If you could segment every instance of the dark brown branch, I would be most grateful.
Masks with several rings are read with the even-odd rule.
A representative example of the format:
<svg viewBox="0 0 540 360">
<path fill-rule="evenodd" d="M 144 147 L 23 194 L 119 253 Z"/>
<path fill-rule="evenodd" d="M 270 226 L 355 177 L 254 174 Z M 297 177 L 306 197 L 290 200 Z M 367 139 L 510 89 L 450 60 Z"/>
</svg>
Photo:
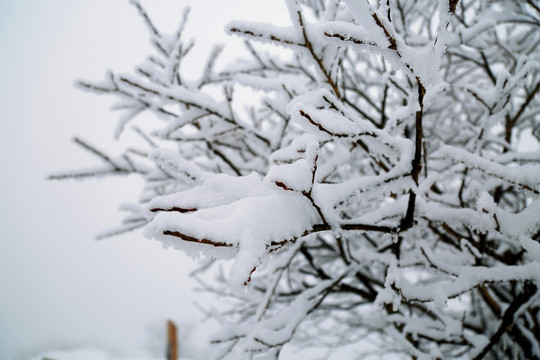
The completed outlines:
<svg viewBox="0 0 540 360">
<path fill-rule="evenodd" d="M 535 5 L 533 0 L 526 0 L 528 4 L 532 7 L 537 11 L 540 13 L 540 7 L 537 5 Z"/>
<path fill-rule="evenodd" d="M 335 133 L 327 129 L 317 122 L 308 114 L 302 110 L 299 110 L 300 115 L 307 119 L 312 125 L 316 126 L 319 130 L 328 134 L 332 136 L 333 137 L 344 138 L 356 136 L 367 136 L 376 137 L 374 133 L 370 132 L 365 132 L 352 135 L 353 134 L 345 134 Z"/>
<path fill-rule="evenodd" d="M 223 242 L 218 242 L 206 239 L 198 239 L 194 237 L 175 231 L 164 230 L 163 234 L 166 235 L 174 236 L 180 238 L 185 241 L 198 243 L 211 245 L 215 247 L 234 247 L 232 246 L 234 245 Z"/>
<path fill-rule="evenodd" d="M 242 175 L 239 169 L 232 162 L 229 158 L 218 149 L 213 146 L 212 146 L 210 142 L 206 142 L 206 143 L 208 147 L 211 151 L 225 162 L 234 172 L 237 176 L 241 176 Z"/>
<path fill-rule="evenodd" d="M 418 185 L 418 180 L 422 167 L 421 158 L 422 160 L 423 124 L 422 118 L 423 116 L 423 101 L 425 93 L 425 88 L 421 83 L 419 78 L 417 78 L 418 92 L 418 97 L 419 109 L 416 113 L 416 119 L 415 123 L 416 127 L 415 136 L 415 151 L 412 163 L 411 175 L 416 185 Z M 406 214 L 400 224 L 400 230 L 404 231 L 412 227 L 414 223 L 414 217 L 416 194 L 413 190 L 410 190 L 408 204 Z"/>
<path fill-rule="evenodd" d="M 376 46 L 378 45 L 374 42 L 365 42 L 367 41 L 357 39 L 351 36 L 345 36 L 341 34 L 335 33 L 330 33 L 326 32 L 323 34 L 327 37 L 337 38 L 343 41 L 347 42 L 351 42 L 357 45 L 367 45 Z"/>
<path fill-rule="evenodd" d="M 389 40 L 390 44 L 388 48 L 397 51 L 397 43 L 394 37 L 392 37 L 375 12 L 372 12 L 372 16 L 375 21 L 375 22 L 383 31 L 388 40 Z"/>
<path fill-rule="evenodd" d="M 229 30 L 229 31 L 235 33 L 239 33 L 259 38 L 266 39 L 280 43 L 293 46 L 301 46 L 301 44 L 299 44 L 291 40 L 283 39 L 271 34 L 264 34 L 256 33 L 250 30 L 236 28 L 234 27 Z"/>
<path fill-rule="evenodd" d="M 74 137 L 73 140 L 74 142 L 82 147 L 100 158 L 110 165 L 117 171 L 122 171 L 123 169 L 116 164 L 111 158 L 101 151 L 90 145 L 77 137 Z"/>
<path fill-rule="evenodd" d="M 367 224 L 357 224 L 352 223 L 348 224 L 342 224 L 338 226 L 345 231 L 371 231 L 392 234 L 397 233 L 398 229 L 397 227 L 383 226 Z M 267 245 L 267 249 L 271 252 L 287 244 L 295 241 L 299 238 L 315 233 L 325 231 L 329 231 L 333 229 L 331 225 L 326 223 L 324 224 L 315 224 L 312 229 L 307 230 L 300 236 L 280 241 L 273 241 Z M 238 246 L 228 243 L 215 241 L 208 239 L 200 239 L 175 231 L 165 230 L 162 234 L 177 237 L 186 241 L 212 245 L 216 247 L 233 247 Z M 156 210 L 160 212 L 160 209 Z"/>
<path fill-rule="evenodd" d="M 77 81 L 75 86 L 83 87 L 81 88 L 99 93 L 109 93 L 117 91 L 117 89 L 115 88 L 109 88 L 102 86 L 97 85 L 83 81 Z"/>
<path fill-rule="evenodd" d="M 160 52 L 167 56 L 169 54 L 168 53 L 159 42 L 158 39 L 160 39 L 161 35 L 151 20 L 147 13 L 137 0 L 136 1 L 132 0 L 131 2 L 137 9 L 140 15 L 144 20 L 147 25 L 151 31 L 155 39 L 152 40 L 152 43 L 158 48 Z"/>
<path fill-rule="evenodd" d="M 500 318 L 502 312 L 500 306 L 497 302 L 489 292 L 488 288 L 483 285 L 478 288 L 478 289 L 481 295 L 484 300 L 489 306 L 491 310 L 497 317 L 498 318 Z"/>
<path fill-rule="evenodd" d="M 536 94 L 539 92 L 540 88 L 540 81 L 539 81 L 534 88 L 528 95 L 525 101 L 511 120 L 509 124 L 513 127 L 519 118 L 530 103 Z M 507 142 L 511 137 L 510 135 L 510 138 L 507 138 Z"/>
<path fill-rule="evenodd" d="M 300 251 L 304 256 L 308 262 L 311 267 L 315 270 L 320 279 L 325 280 L 332 279 L 321 267 L 317 266 L 315 261 L 313 257 L 306 247 L 302 245 Z M 338 285 L 341 291 L 349 292 L 360 296 L 365 299 L 371 301 L 375 301 L 375 295 L 367 292 L 363 290 L 347 284 L 342 283 Z"/>
<path fill-rule="evenodd" d="M 302 15 L 299 10 L 297 14 L 299 23 L 302 29 L 302 33 L 304 40 L 303 46 L 308 49 L 308 50 L 326 79 L 327 83 L 331 86 L 337 98 L 341 99 L 341 94 L 338 87 L 331 77 L 329 72 L 326 69 L 322 61 L 315 52 L 311 43 L 308 38 Z"/>
<path fill-rule="evenodd" d="M 89 171 L 85 171 L 73 173 L 63 173 L 50 175 L 46 178 L 49 180 L 56 180 L 75 179 L 79 179 L 92 178 L 99 177 L 107 175 L 126 175 L 130 173 L 125 170 L 106 169 L 108 170 Z"/>
<path fill-rule="evenodd" d="M 153 212 L 181 212 L 179 213 L 194 212 L 198 210 L 195 208 L 189 208 L 189 209 L 177 207 L 172 207 L 170 208 L 151 208 L 150 211 Z"/>
<path fill-rule="evenodd" d="M 387 120 L 386 114 L 386 109 L 388 94 L 389 87 L 388 84 L 385 84 L 385 87 L 383 93 L 383 97 L 380 110 L 381 118 L 380 126 L 379 126 L 381 129 L 385 127 Z"/>
<path fill-rule="evenodd" d="M 415 150 L 414 157 L 412 163 L 412 170 L 411 175 L 417 186 L 418 184 L 418 178 L 422 168 L 421 158 L 422 158 L 423 127 L 423 119 L 422 121 L 424 107 L 423 102 L 425 94 L 425 89 L 421 82 L 419 78 L 417 78 L 418 92 L 418 103 L 420 108 L 416 113 L 415 124 L 416 128 L 415 139 Z"/>
<path fill-rule="evenodd" d="M 496 332 L 491 336 L 490 341 L 482 350 L 473 360 L 480 360 L 484 358 L 491 350 L 491 348 L 499 342 L 499 340 L 504 333 L 509 331 L 513 326 L 515 322 L 514 316 L 527 301 L 536 293 L 537 289 L 536 285 L 530 284 L 526 284 L 522 293 L 515 297 L 513 301 L 510 305 L 506 310 L 504 314 L 500 324 Z"/>
</svg>

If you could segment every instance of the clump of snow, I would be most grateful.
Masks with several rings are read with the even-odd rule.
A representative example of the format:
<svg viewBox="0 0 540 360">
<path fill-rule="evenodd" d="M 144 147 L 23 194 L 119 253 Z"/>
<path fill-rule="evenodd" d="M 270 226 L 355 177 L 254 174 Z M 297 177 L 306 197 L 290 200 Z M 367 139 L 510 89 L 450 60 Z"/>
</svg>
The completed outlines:
<svg viewBox="0 0 540 360">
<path fill-rule="evenodd" d="M 172 246 L 190 253 L 195 249 L 191 246 L 185 246 L 191 242 L 196 244 L 199 251 L 209 256 L 218 258 L 231 257 L 231 249 L 237 250 L 236 261 L 231 274 L 231 284 L 242 284 L 247 282 L 252 272 L 259 264 L 270 246 L 300 237 L 320 221 L 318 214 L 306 197 L 301 194 L 283 189 L 267 179 L 263 180 L 257 174 L 253 173 L 247 176 L 235 177 L 223 174 L 212 175 L 200 185 L 190 190 L 156 198 L 150 202 L 147 214 L 150 222 L 145 231 L 146 236 L 160 240 L 166 246 Z"/>
</svg>

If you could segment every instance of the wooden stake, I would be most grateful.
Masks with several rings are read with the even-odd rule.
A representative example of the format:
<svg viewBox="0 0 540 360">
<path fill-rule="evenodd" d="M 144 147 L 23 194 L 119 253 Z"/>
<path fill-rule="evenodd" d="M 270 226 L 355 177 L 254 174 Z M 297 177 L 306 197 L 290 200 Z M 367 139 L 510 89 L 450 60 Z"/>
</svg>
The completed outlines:
<svg viewBox="0 0 540 360">
<path fill-rule="evenodd" d="M 168 320 L 167 323 L 167 360 L 177 360 L 178 358 L 178 351 L 177 332 L 177 328 L 175 324 L 170 320 Z"/>
</svg>

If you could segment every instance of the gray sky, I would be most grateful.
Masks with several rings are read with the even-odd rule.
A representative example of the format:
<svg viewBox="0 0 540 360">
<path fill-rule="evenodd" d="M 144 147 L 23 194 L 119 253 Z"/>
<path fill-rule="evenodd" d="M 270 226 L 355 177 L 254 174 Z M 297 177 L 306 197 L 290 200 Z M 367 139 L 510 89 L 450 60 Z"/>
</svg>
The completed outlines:
<svg viewBox="0 0 540 360">
<path fill-rule="evenodd" d="M 76 78 L 101 80 L 107 68 L 126 73 L 145 57 L 149 48 L 146 30 L 133 7 L 125 0 L 0 0 L 0 162 L 3 166 L 0 180 L 0 359 L 24 358 L 44 348 L 68 348 L 86 343 L 117 350 L 120 354 L 139 355 L 148 352 L 152 342 L 160 344 L 161 339 L 154 339 L 168 317 L 185 326 L 196 319 L 193 302 L 201 295 L 189 291 L 194 284 L 187 276 L 195 263 L 180 252 L 162 250 L 160 243 L 145 240 L 140 232 L 102 241 L 94 241 L 96 234 L 117 224 L 122 219 L 116 208 L 120 203 L 135 201 L 141 186 L 139 179 L 126 177 L 84 181 L 49 182 L 44 177 L 53 172 L 95 165 L 97 161 L 69 141 L 75 134 L 113 153 L 122 147 L 112 141 L 117 115 L 108 111 L 113 100 L 81 92 L 72 86 Z M 225 39 L 222 28 L 231 19 L 264 20 L 286 22 L 283 3 L 269 0 L 239 0 L 232 2 L 201 0 L 194 3 L 187 31 L 198 43 L 189 65 L 196 74 L 212 44 Z M 188 1 L 170 0 L 142 1 L 164 31 L 174 31 Z M 237 51 L 237 39 L 226 57 Z M 133 139 L 127 134 L 122 141 L 128 142 Z M 268 3 L 278 6 L 270 11 Z"/>
</svg>

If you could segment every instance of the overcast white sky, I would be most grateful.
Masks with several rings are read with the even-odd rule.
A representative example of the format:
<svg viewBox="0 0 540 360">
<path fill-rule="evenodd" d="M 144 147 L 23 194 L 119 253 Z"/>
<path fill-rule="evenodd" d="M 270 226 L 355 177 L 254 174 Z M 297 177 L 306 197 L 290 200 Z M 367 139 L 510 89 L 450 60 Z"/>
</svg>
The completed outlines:
<svg viewBox="0 0 540 360">
<path fill-rule="evenodd" d="M 44 180 L 48 174 L 95 164 L 95 160 L 69 141 L 75 134 L 113 152 L 121 148 L 112 137 L 117 115 L 108 111 L 113 99 L 99 97 L 74 89 L 73 82 L 78 78 L 101 80 L 107 68 L 123 72 L 129 71 L 146 56 L 148 50 L 146 29 L 132 6 L 125 0 L 0 0 L 0 163 L 2 167 L 0 180 L 0 359 L 23 359 L 45 348 L 63 348 L 91 344 L 127 355 L 142 355 L 152 350 L 152 341 L 159 346 L 162 339 L 154 338 L 169 317 L 186 327 L 188 323 L 198 321 L 193 303 L 198 295 L 189 290 L 194 284 L 186 275 L 195 264 L 179 252 L 162 250 L 160 244 L 145 240 L 139 232 L 99 242 L 94 240 L 96 234 L 118 223 L 122 217 L 116 210 L 118 204 L 136 200 L 141 183 L 135 178 L 111 178 L 102 180 L 53 182 Z M 231 18 L 287 22 L 284 6 L 280 1 L 238 0 L 230 2 L 215 0 L 182 1 L 178 0 L 141 0 L 163 30 L 174 31 L 185 6 L 192 4 L 192 14 L 187 31 L 198 43 L 189 65 L 196 72 L 214 42 L 224 40 L 223 27 Z"/>
</svg>

